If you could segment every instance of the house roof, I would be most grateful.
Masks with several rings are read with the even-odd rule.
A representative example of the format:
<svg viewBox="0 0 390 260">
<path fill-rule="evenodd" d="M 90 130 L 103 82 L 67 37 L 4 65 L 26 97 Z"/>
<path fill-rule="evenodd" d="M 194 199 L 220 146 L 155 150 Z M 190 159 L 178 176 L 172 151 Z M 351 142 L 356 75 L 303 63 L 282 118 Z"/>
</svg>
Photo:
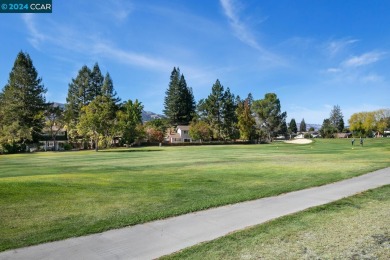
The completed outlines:
<svg viewBox="0 0 390 260">
<path fill-rule="evenodd" d="M 189 130 L 189 126 L 182 125 L 178 125 L 177 128 L 178 129 L 185 130 Z"/>
</svg>

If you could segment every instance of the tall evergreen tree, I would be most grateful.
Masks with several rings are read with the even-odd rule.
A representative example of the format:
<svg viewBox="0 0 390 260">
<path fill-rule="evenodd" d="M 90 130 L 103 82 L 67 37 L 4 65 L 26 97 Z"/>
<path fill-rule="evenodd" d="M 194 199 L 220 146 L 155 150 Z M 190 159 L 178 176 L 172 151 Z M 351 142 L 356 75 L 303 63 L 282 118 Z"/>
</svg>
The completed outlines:
<svg viewBox="0 0 390 260">
<path fill-rule="evenodd" d="M 306 127 L 307 129 L 305 121 L 303 118 L 300 124 L 300 132 L 306 132 Z"/>
<path fill-rule="evenodd" d="M 77 77 L 71 80 L 68 89 L 68 94 L 66 99 L 65 112 L 65 118 L 66 118 L 68 134 L 71 139 L 78 137 L 80 134 L 77 130 L 77 125 L 79 122 L 82 108 L 90 103 L 93 99 L 93 94 L 91 94 L 91 87 L 92 83 L 91 76 L 91 71 L 85 64 L 79 71 Z"/>
<path fill-rule="evenodd" d="M 69 122 L 69 124 L 77 124 L 80 116 L 80 112 L 82 107 L 87 105 L 94 99 L 91 93 L 91 71 L 85 64 L 79 71 L 77 77 L 71 81 L 69 85 L 67 98 L 66 99 L 67 102 L 65 106 L 67 119 Z"/>
<path fill-rule="evenodd" d="M 164 101 L 164 108 L 163 112 L 167 117 L 171 125 L 177 126 L 181 124 L 188 125 L 192 119 L 193 115 L 195 111 L 195 103 L 193 94 L 192 89 L 188 87 L 184 77 L 180 72 L 179 68 L 174 68 L 170 77 L 170 81 L 166 94 Z"/>
<path fill-rule="evenodd" d="M 249 94 L 247 99 L 243 100 L 244 101 L 239 102 L 237 107 L 236 112 L 238 120 L 238 125 L 240 133 L 240 138 L 244 140 L 250 140 L 253 138 L 255 130 L 254 128 L 256 123 L 255 119 L 252 115 L 251 107 L 251 103 L 253 99 L 251 94 Z"/>
<path fill-rule="evenodd" d="M 342 132 L 344 128 L 344 124 L 343 115 L 341 111 L 341 109 L 339 105 L 335 105 L 332 110 L 331 110 L 329 119 L 330 123 L 338 132 Z"/>
<path fill-rule="evenodd" d="M 179 119 L 179 115 L 180 111 L 179 102 L 180 98 L 179 94 L 180 94 L 179 88 L 180 84 L 180 70 L 175 67 L 174 67 L 172 72 L 171 73 L 170 80 L 168 88 L 165 93 L 166 94 L 164 102 L 164 109 L 163 111 L 166 116 L 171 124 L 174 125 L 178 125 Z"/>
<path fill-rule="evenodd" d="M 90 93 L 90 99 L 92 100 L 98 96 L 102 95 L 102 90 L 104 78 L 99 67 L 98 63 L 95 63 L 95 64 L 91 72 L 90 77 L 91 77 L 90 88 L 89 95 Z"/>
<path fill-rule="evenodd" d="M 223 121 L 223 117 L 222 110 L 223 112 L 224 94 L 224 88 L 221 84 L 218 78 L 214 84 L 213 84 L 211 93 L 204 102 L 203 108 L 206 112 L 202 112 L 207 115 L 206 121 L 210 124 L 212 129 L 214 133 L 214 138 L 220 139 L 222 136 Z"/>
<path fill-rule="evenodd" d="M 108 96 L 115 104 L 119 103 L 121 99 L 117 96 L 117 93 L 114 88 L 113 82 L 109 73 L 107 72 L 104 78 L 104 80 L 102 86 L 102 91 L 101 89 L 102 95 Z"/>
<path fill-rule="evenodd" d="M 29 55 L 21 51 L 18 54 L 13 67 L 9 75 L 9 79 L 7 84 L 3 89 L 0 95 L 0 142 L 3 144 L 10 144 L 21 143 L 36 142 L 44 125 L 44 112 L 47 106 L 44 95 L 47 92 L 42 83 L 42 79 L 38 77 L 38 74 Z"/>
<path fill-rule="evenodd" d="M 237 125 L 238 120 L 237 117 L 236 113 L 237 105 L 236 100 L 234 94 L 231 93 L 229 88 L 227 88 L 223 96 L 222 110 L 221 112 L 223 120 L 222 126 L 222 130 L 223 136 L 226 139 L 238 139 L 239 137 L 239 131 Z"/>
<path fill-rule="evenodd" d="M 292 132 L 290 133 L 297 133 L 297 131 L 298 131 L 296 122 L 294 118 L 293 117 L 290 121 L 288 129 Z"/>
<path fill-rule="evenodd" d="M 182 74 L 180 78 L 179 85 L 180 94 L 181 100 L 180 98 L 179 104 L 181 108 L 179 112 L 179 123 L 183 125 L 188 125 L 191 121 L 195 112 L 195 102 L 192 90 L 189 86 L 188 88 L 185 78 L 183 74 Z"/>
<path fill-rule="evenodd" d="M 287 137 L 288 133 L 288 129 L 287 124 L 285 118 L 282 123 L 278 134 L 283 135 L 281 136 Z"/>
</svg>

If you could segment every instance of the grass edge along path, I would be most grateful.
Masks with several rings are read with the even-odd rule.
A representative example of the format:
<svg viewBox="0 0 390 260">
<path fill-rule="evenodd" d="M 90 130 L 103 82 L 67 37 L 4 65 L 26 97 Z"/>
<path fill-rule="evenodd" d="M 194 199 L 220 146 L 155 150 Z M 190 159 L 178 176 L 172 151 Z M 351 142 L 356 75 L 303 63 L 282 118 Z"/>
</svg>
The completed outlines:
<svg viewBox="0 0 390 260">
<path fill-rule="evenodd" d="M 363 192 L 356 195 L 289 215 L 243 230 L 235 232 L 229 235 L 182 250 L 176 253 L 158 258 L 162 260 L 185 259 L 390 259 L 390 184 L 382 187 Z"/>
</svg>

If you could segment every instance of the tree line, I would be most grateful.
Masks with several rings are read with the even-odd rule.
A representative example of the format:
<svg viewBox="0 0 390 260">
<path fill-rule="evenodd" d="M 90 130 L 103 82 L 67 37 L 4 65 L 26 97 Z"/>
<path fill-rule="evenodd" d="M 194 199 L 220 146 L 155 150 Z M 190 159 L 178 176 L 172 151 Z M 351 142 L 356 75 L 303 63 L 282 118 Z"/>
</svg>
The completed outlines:
<svg viewBox="0 0 390 260">
<path fill-rule="evenodd" d="M 196 103 L 193 96 L 192 89 L 187 86 L 184 75 L 180 73 L 180 69 L 174 68 L 171 74 L 169 85 L 166 93 L 164 105 L 164 113 L 167 119 L 168 126 L 176 127 L 179 125 L 190 125 L 190 135 L 193 139 L 202 141 L 217 140 L 236 140 L 238 139 L 250 141 L 270 141 L 278 134 L 282 133 L 286 122 L 287 112 L 281 112 L 280 102 L 275 93 L 267 93 L 263 99 L 258 100 L 254 100 L 250 92 L 245 99 L 242 99 L 231 92 L 229 88 L 225 88 L 218 79 L 212 86 L 211 91 L 207 98 L 201 99 Z"/>
<path fill-rule="evenodd" d="M 142 123 L 143 104 L 137 100 L 121 101 L 115 90 L 112 78 L 108 72 L 104 76 L 96 62 L 92 68 L 83 65 L 76 77 L 69 82 L 65 108 L 47 102 L 44 96 L 47 90 L 42 83 L 42 79 L 38 74 L 29 55 L 21 51 L 17 56 L 9 76 L 8 82 L 0 93 L 0 147 L 3 152 L 26 151 L 26 146 L 38 142 L 42 137 L 42 131 L 48 132 L 54 142 L 61 129 L 66 129 L 70 143 L 81 148 L 91 148 L 108 147 L 115 143 L 122 145 L 130 145 L 146 140 L 153 142 L 163 142 L 167 129 L 189 124 L 191 137 L 196 140 L 206 141 L 211 140 L 242 140 L 254 142 L 269 142 L 278 136 L 287 136 L 298 131 L 295 119 L 291 119 L 290 124 L 286 123 L 287 113 L 281 111 L 280 101 L 275 93 L 266 93 L 263 99 L 254 100 L 251 92 L 244 98 L 234 94 L 217 79 L 211 88 L 210 94 L 196 103 L 192 92 L 179 68 L 173 68 L 163 102 L 165 118 Z M 358 134 L 366 136 L 373 131 L 381 132 L 390 127 L 389 110 L 384 109 L 372 112 L 365 112 L 354 114 L 349 121 L 351 130 Z M 329 118 L 325 119 L 320 132 L 323 137 L 331 137 L 336 132 L 345 131 L 343 117 L 339 106 L 334 106 Z M 302 132 L 306 132 L 306 124 L 303 118 L 298 129 Z"/>
</svg>

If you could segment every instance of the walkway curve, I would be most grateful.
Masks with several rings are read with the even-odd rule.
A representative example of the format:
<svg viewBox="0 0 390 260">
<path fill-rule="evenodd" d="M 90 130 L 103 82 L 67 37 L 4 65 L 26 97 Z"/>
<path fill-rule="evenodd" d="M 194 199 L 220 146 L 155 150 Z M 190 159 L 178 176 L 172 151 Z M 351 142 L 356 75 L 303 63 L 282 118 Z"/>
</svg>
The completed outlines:
<svg viewBox="0 0 390 260">
<path fill-rule="evenodd" d="M 357 177 L 326 185 L 288 193 L 277 196 L 220 207 L 167 219 L 91 235 L 7 251 L 0 253 L 0 260 L 11 259 L 96 259 L 152 259 L 175 252 L 198 243 L 215 239 L 235 231 L 266 222 L 273 219 L 307 209 L 316 206 L 321 205 L 371 189 L 390 184 L 390 167 Z"/>
</svg>

